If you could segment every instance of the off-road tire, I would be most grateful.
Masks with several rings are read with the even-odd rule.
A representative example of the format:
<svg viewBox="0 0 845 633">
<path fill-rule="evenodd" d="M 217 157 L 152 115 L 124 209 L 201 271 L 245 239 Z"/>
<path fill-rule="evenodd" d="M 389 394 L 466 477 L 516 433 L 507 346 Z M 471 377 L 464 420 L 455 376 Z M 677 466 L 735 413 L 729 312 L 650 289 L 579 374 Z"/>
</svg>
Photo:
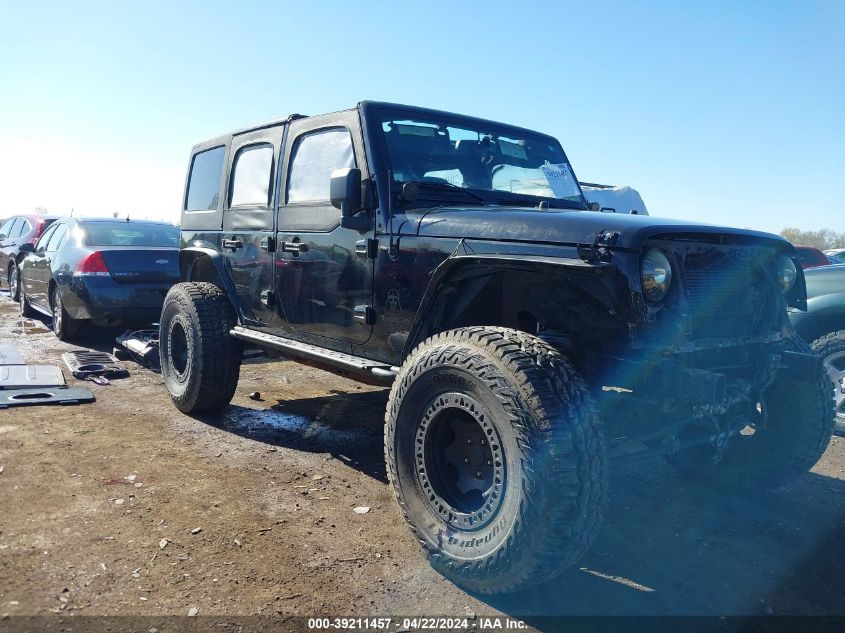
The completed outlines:
<svg viewBox="0 0 845 633">
<path fill-rule="evenodd" d="M 608 470 L 603 429 L 587 387 L 572 365 L 555 349 L 533 335 L 505 328 L 468 327 L 437 334 L 420 344 L 406 359 L 392 387 L 386 413 L 385 452 L 388 475 L 403 515 L 433 567 L 456 584 L 472 591 L 489 594 L 511 592 L 544 582 L 573 565 L 585 552 L 597 534 L 607 500 Z M 504 465 L 497 509 L 479 528 L 450 525 L 431 497 L 432 485 L 417 446 L 420 433 L 427 433 L 435 426 L 431 408 L 450 398 L 457 403 L 464 394 L 488 427 L 487 434 L 500 439 Z"/>
<path fill-rule="evenodd" d="M 9 291 L 12 301 L 19 302 L 20 288 L 19 270 L 14 260 L 10 263 L 9 280 Z"/>
<path fill-rule="evenodd" d="M 815 340 L 811 345 L 812 349 L 825 360 L 826 366 L 833 358 L 837 358 L 836 367 L 841 368 L 843 365 L 842 360 L 845 355 L 845 330 L 841 330 L 832 332 Z M 840 403 L 839 409 L 835 409 L 836 421 L 835 419 L 834 434 L 845 436 L 845 417 L 842 416 L 845 409 Z M 831 385 L 835 395 L 838 388 L 840 390 L 845 389 L 845 385 L 831 379 Z M 834 378 L 829 374 L 829 378 Z"/>
<path fill-rule="evenodd" d="M 36 311 L 32 308 L 28 299 L 22 287 L 21 289 L 19 299 L 19 311 L 21 316 L 25 318 L 32 318 L 36 316 Z"/>
<path fill-rule="evenodd" d="M 237 386 L 242 355 L 242 344 L 228 333 L 237 323 L 234 309 L 226 293 L 214 284 L 205 282 L 178 283 L 170 289 L 163 304 L 160 328 L 160 349 L 161 371 L 172 400 L 179 410 L 186 413 L 220 410 L 230 402 Z"/>
<path fill-rule="evenodd" d="M 721 460 L 714 462 L 715 449 L 708 445 L 686 449 L 667 457 L 667 461 L 682 474 L 730 488 L 758 488 L 773 489 L 789 484 L 810 470 L 817 462 L 828 446 L 834 425 L 832 384 L 821 369 L 817 376 L 802 381 L 790 376 L 778 376 L 764 393 L 767 418 L 765 427 L 748 436 L 736 436 L 730 439 Z M 784 350 L 806 353 L 814 353 L 809 345 L 796 337 L 784 342 Z"/>
<path fill-rule="evenodd" d="M 67 341 L 73 338 L 78 332 L 81 325 L 79 321 L 69 316 L 63 304 L 59 290 L 54 286 L 50 292 L 50 305 L 53 316 L 52 325 L 52 329 L 57 338 L 63 341 Z"/>
</svg>

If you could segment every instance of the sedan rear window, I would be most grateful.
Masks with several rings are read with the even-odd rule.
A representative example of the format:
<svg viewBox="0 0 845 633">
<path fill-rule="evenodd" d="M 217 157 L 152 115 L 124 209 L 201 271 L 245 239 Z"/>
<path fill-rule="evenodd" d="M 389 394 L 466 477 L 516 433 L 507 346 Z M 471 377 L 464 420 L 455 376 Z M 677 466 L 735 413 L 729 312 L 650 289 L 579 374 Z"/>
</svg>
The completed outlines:
<svg viewBox="0 0 845 633">
<path fill-rule="evenodd" d="M 81 224 L 85 232 L 84 243 L 89 246 L 131 246 L 154 247 L 179 247 L 180 231 L 178 227 L 160 224 L 145 224 L 133 222 L 86 222 Z"/>
</svg>

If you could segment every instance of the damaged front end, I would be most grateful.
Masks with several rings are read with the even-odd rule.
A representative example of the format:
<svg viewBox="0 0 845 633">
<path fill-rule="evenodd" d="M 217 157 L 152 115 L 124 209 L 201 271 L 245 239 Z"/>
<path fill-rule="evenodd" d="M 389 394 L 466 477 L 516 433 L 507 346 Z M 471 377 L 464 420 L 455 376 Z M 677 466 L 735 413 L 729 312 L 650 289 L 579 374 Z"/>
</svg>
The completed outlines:
<svg viewBox="0 0 845 633">
<path fill-rule="evenodd" d="M 670 271 L 658 271 L 661 280 L 671 274 L 671 284 L 657 300 L 649 298 L 649 277 L 656 274 L 640 265 L 643 276 L 640 293 L 635 297 L 643 319 L 631 327 L 629 347 L 620 355 L 597 359 L 591 373 L 603 386 L 600 404 L 618 458 L 627 459 L 658 453 L 670 454 L 696 445 L 711 444 L 717 461 L 731 436 L 756 432 L 767 424 L 766 393 L 777 379 L 814 380 L 820 370 L 820 359 L 794 343 L 786 312 L 787 303 L 800 303 L 803 298 L 803 278 L 797 271 L 790 283 L 785 254 L 765 244 L 676 239 L 651 240 L 640 253 L 641 262 L 652 252 L 659 251 Z"/>
</svg>

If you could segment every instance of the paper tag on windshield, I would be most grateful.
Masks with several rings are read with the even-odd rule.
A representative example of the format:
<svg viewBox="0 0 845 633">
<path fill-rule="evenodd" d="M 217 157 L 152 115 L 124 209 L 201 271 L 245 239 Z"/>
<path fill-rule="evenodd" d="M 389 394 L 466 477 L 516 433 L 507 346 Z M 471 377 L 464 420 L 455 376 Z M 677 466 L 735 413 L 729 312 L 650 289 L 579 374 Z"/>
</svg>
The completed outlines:
<svg viewBox="0 0 845 633">
<path fill-rule="evenodd" d="M 546 178 L 555 197 L 560 198 L 569 197 L 575 195 L 578 189 L 573 175 L 568 164 L 551 164 L 547 163 L 541 166 L 541 170 Z"/>
</svg>

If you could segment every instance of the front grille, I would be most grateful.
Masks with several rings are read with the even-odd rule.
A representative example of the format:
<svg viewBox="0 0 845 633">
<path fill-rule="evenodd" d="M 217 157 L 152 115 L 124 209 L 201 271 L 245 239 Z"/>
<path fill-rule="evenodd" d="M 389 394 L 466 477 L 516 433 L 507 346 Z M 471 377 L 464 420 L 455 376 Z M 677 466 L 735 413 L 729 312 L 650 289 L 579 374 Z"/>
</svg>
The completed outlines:
<svg viewBox="0 0 845 633">
<path fill-rule="evenodd" d="M 771 256 L 764 250 L 745 247 L 725 249 L 715 247 L 704 252 L 689 253 L 682 256 L 682 271 L 688 312 L 687 319 L 687 330 L 690 338 L 701 339 L 750 336 L 763 333 L 777 322 L 777 295 L 773 295 L 773 279 L 765 267 L 770 266 Z"/>
</svg>

